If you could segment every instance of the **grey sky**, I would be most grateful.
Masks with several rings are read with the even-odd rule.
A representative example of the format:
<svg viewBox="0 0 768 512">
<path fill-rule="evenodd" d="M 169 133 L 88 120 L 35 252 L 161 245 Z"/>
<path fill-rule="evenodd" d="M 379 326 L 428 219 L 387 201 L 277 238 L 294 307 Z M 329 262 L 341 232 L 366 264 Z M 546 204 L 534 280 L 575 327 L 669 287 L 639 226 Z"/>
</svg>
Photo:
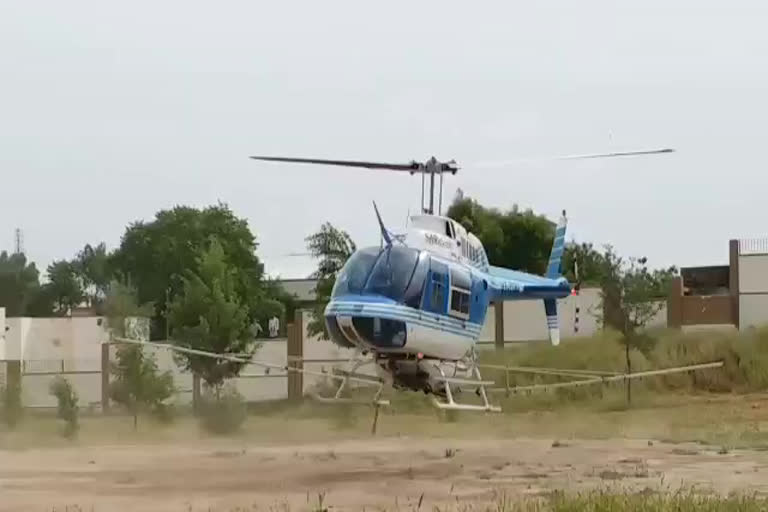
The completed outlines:
<svg viewBox="0 0 768 512">
<path fill-rule="evenodd" d="M 466 167 L 446 181 L 446 202 L 458 187 L 488 206 L 508 207 L 515 203 L 555 217 L 563 207 L 569 211 L 571 233 L 580 240 L 612 244 L 624 255 L 648 255 L 652 264 L 694 265 L 727 262 L 727 239 L 767 235 L 765 197 L 768 184 L 764 146 L 767 104 L 768 5 L 759 1 L 646 0 L 638 2 L 556 0 L 537 2 L 180 2 L 3 2 L 0 6 L 0 164 L 3 194 L 0 200 L 0 247 L 12 249 L 14 227 L 24 228 L 27 253 L 43 267 L 54 258 L 71 257 L 84 243 L 104 241 L 114 248 L 129 221 L 151 218 L 155 211 L 178 204 L 202 206 L 222 200 L 251 223 L 269 272 L 297 278 L 312 270 L 312 261 L 282 255 L 304 249 L 303 238 L 327 220 L 349 231 L 358 244 L 378 243 L 371 200 L 376 199 L 387 224 L 402 230 L 407 212 L 419 209 L 419 178 L 381 172 L 254 162 L 247 155 L 265 154 L 405 161 L 435 156 L 465 164 L 475 161 L 672 146 L 677 154 L 616 160 L 520 164 L 506 169 L 482 170 Z"/>
</svg>

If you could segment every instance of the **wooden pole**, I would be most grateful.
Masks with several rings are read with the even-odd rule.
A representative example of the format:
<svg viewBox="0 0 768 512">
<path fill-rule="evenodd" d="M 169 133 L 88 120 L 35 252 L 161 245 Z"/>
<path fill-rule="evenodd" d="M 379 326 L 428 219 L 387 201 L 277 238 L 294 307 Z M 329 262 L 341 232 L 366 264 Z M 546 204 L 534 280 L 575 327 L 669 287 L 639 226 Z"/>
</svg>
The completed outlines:
<svg viewBox="0 0 768 512">
<path fill-rule="evenodd" d="M 110 409 L 110 398 L 109 394 L 110 380 L 110 343 L 102 343 L 101 348 L 101 403 L 102 413 L 108 413 Z"/>
<path fill-rule="evenodd" d="M 374 414 L 371 432 L 371 436 L 375 436 L 377 431 L 377 424 L 379 416 L 379 410 L 380 406 L 377 399 L 375 404 L 374 405 Z"/>
</svg>

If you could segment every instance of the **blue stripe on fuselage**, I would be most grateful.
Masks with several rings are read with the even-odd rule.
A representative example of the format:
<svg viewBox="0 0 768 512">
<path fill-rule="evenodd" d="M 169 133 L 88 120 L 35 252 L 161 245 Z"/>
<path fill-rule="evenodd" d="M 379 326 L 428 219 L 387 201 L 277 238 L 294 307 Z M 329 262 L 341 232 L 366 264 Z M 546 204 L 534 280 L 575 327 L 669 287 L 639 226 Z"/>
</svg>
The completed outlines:
<svg viewBox="0 0 768 512">
<path fill-rule="evenodd" d="M 359 296 L 355 295 L 338 297 L 329 303 L 325 311 L 325 315 L 340 315 L 356 317 L 372 317 L 397 320 L 435 330 L 469 338 L 477 338 L 482 330 L 482 325 L 464 321 L 444 315 L 413 309 L 382 297 L 365 295 Z"/>
</svg>

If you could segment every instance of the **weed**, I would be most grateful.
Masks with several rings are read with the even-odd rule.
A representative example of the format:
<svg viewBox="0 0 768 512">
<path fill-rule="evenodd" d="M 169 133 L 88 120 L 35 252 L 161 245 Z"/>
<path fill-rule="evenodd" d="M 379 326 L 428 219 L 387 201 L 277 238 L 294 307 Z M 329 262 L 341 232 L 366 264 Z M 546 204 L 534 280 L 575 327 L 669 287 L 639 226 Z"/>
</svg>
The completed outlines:
<svg viewBox="0 0 768 512">
<path fill-rule="evenodd" d="M 62 435 L 67 438 L 71 438 L 75 437 L 79 429 L 79 425 L 78 414 L 79 410 L 78 405 L 78 396 L 68 380 L 60 376 L 51 381 L 49 389 L 50 394 L 56 397 L 58 404 L 57 413 L 57 417 L 65 422 Z"/>
</svg>

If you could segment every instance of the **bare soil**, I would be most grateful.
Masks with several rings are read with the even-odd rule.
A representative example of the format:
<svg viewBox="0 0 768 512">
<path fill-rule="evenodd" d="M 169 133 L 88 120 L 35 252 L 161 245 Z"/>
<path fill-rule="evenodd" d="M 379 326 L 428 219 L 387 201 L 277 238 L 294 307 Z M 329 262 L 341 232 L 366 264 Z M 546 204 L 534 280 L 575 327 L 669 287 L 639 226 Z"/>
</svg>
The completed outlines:
<svg viewBox="0 0 768 512">
<path fill-rule="evenodd" d="M 435 504 L 494 501 L 494 494 L 502 491 L 513 496 L 540 495 L 555 489 L 576 490 L 613 486 L 648 492 L 694 486 L 703 492 L 727 493 L 733 491 L 768 493 L 768 452 L 749 450 L 726 451 L 718 447 L 626 439 L 553 441 L 537 439 L 491 440 L 420 439 L 394 436 L 369 440 L 351 440 L 312 444 L 253 444 L 242 441 L 187 441 L 161 445 L 122 445 L 0 451 L 0 511 L 103 510 L 160 511 L 281 509 L 304 510 L 317 507 L 319 498 L 333 509 L 415 509 L 421 499 L 423 510 Z"/>
</svg>

